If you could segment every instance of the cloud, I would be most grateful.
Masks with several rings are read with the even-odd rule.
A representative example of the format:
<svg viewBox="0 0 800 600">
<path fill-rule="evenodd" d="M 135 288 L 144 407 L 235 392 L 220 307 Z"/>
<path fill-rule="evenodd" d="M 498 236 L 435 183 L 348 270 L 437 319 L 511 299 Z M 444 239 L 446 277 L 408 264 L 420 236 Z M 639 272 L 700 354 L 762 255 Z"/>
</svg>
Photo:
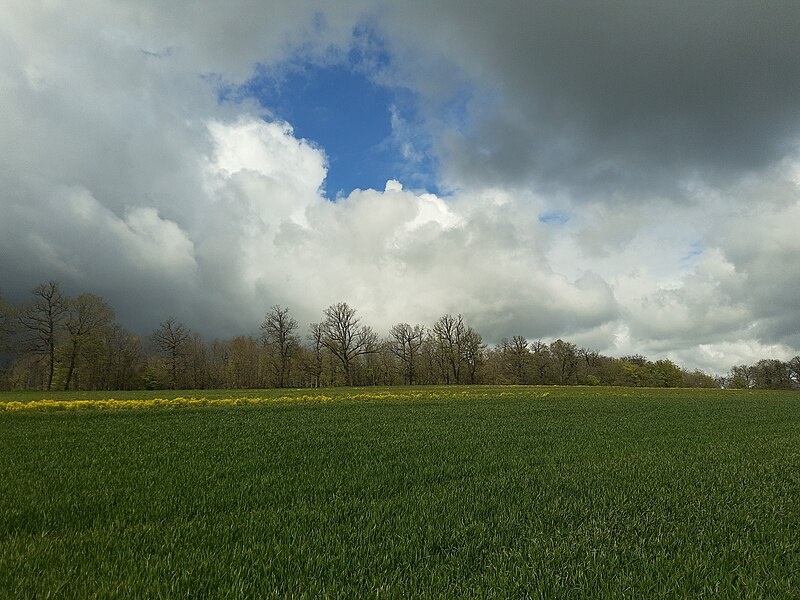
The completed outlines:
<svg viewBox="0 0 800 600">
<path fill-rule="evenodd" d="M 646 340 L 649 348 L 660 350 L 671 348 L 681 343 L 691 346 L 708 343 L 721 339 L 725 339 L 738 330 L 752 318 L 751 312 L 738 293 L 743 283 L 732 265 L 718 251 L 706 252 L 697 266 L 674 287 L 659 287 L 642 295 L 639 304 L 629 306 L 629 321 L 631 332 L 637 339 Z"/>
<path fill-rule="evenodd" d="M 212 337 L 255 331 L 270 304 L 287 304 L 302 323 L 318 320 L 327 304 L 346 300 L 381 332 L 399 320 L 429 324 L 444 312 L 461 312 L 490 342 L 516 334 L 545 339 L 561 337 L 613 354 L 643 353 L 721 372 L 736 363 L 799 352 L 800 336 L 796 292 L 800 285 L 795 227 L 800 215 L 800 41 L 793 27 L 800 9 L 796 3 L 584 3 L 579 9 L 556 2 L 459 3 L 363 2 L 210 3 L 192 11 L 159 2 L 88 2 L 78 12 L 65 4 L 8 3 L 0 9 L 0 284 L 5 295 L 19 302 L 36 283 L 59 278 L 70 293 L 95 292 L 107 298 L 127 325 L 145 334 L 170 314 Z M 385 57 L 359 66 L 377 83 L 403 95 L 403 111 L 395 110 L 392 141 L 407 162 L 408 178 L 327 201 L 322 193 L 329 167 L 324 147 L 298 136 L 251 97 L 221 103 L 223 92 L 252 78 L 258 66 L 347 64 L 349 50 L 364 51 L 365 39 L 378 40 Z M 417 163 L 439 167 L 438 195 L 413 187 L 430 176 L 414 174 Z"/>
<path fill-rule="evenodd" d="M 785 344 L 800 349 L 800 318 L 796 290 L 800 288 L 800 267 L 796 258 L 800 255 L 800 240 L 795 229 L 800 217 L 800 185 L 794 176 L 800 161 L 783 161 L 778 166 L 732 191 L 739 195 L 737 212 L 722 223 L 714 232 L 714 239 L 739 273 L 746 278 L 738 296 L 750 307 L 758 339 L 764 343 Z"/>
<path fill-rule="evenodd" d="M 227 273 L 238 272 L 234 281 L 254 303 L 240 310 L 254 322 L 265 308 L 258 296 L 276 298 L 294 308 L 305 320 L 318 319 L 323 307 L 344 299 L 353 304 L 378 328 L 385 331 L 397 320 L 430 323 L 444 312 L 464 312 L 474 323 L 503 328 L 510 335 L 514 326 L 522 326 L 527 335 L 536 335 L 538 325 L 554 331 L 578 322 L 591 326 L 614 316 L 613 294 L 599 278 L 585 277 L 573 283 L 549 270 L 545 257 L 537 251 L 537 231 L 547 237 L 533 210 L 501 191 L 486 190 L 478 194 L 465 194 L 444 200 L 432 194 L 404 190 L 399 182 L 389 181 L 385 190 L 357 190 L 331 204 L 318 192 L 325 163 L 320 151 L 294 138 L 290 128 L 253 119 L 230 124 L 214 123 L 209 127 L 216 142 L 215 158 L 210 164 L 217 197 L 225 197 L 225 210 L 214 214 L 213 227 L 229 230 L 228 236 L 214 236 L 213 248 L 206 252 L 199 241 L 199 252 Z M 558 300 L 566 294 L 572 299 L 567 306 Z"/>
<path fill-rule="evenodd" d="M 393 4 L 381 25 L 407 62 L 399 76 L 420 92 L 431 105 L 439 108 L 443 97 L 467 99 L 457 104 L 463 114 L 449 115 L 469 128 L 454 128 L 434 110 L 429 114 L 447 133 L 438 142 L 448 176 L 455 185 L 530 183 L 592 196 L 620 193 L 650 194 L 677 193 L 685 179 L 699 176 L 716 182 L 744 169 L 758 169 L 779 160 L 800 135 L 800 66 L 795 58 L 800 52 L 795 25 L 800 18 L 800 6 L 791 2 L 759 3 L 718 1 L 698 3 L 645 3 L 632 1 L 582 2 L 579 6 L 557 2 L 508 2 L 501 5 L 452 2 Z"/>
</svg>

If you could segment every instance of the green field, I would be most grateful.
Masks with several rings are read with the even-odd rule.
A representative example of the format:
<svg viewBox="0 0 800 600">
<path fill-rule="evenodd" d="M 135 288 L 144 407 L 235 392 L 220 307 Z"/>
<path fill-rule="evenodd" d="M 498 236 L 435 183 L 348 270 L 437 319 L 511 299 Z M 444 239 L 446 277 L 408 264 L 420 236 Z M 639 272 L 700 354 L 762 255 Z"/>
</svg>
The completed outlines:
<svg viewBox="0 0 800 600">
<path fill-rule="evenodd" d="M 643 390 L 611 388 L 492 388 L 396 388 L 389 390 L 322 390 L 332 401 L 283 400 L 256 406 L 165 408 L 130 410 L 0 411 L 0 598 L 351 597 L 466 597 L 795 598 L 800 596 L 800 395 L 795 393 L 710 390 Z M 117 399 L 189 396 L 307 396 L 317 391 L 113 393 Z M 0 402 L 41 400 L 53 394 L 0 394 Z M 105 397 L 82 393 L 55 397 L 67 399 Z"/>
</svg>

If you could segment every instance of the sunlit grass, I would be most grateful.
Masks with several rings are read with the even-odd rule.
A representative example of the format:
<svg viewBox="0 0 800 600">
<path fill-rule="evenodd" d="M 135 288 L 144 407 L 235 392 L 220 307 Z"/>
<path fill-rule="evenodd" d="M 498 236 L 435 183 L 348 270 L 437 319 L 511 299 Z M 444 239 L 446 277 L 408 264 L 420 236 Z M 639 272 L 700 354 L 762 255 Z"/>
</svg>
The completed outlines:
<svg viewBox="0 0 800 600">
<path fill-rule="evenodd" d="M 310 390 L 130 393 L 122 402 L 206 398 L 205 405 L 180 404 L 125 410 L 99 404 L 67 411 L 46 407 L 0 412 L 0 597 L 369 597 L 794 597 L 800 585 L 800 396 L 791 393 L 577 388 L 409 388 Z M 2 402 L 109 400 L 75 395 L 0 396 Z M 225 407 L 210 400 L 264 399 Z"/>
</svg>

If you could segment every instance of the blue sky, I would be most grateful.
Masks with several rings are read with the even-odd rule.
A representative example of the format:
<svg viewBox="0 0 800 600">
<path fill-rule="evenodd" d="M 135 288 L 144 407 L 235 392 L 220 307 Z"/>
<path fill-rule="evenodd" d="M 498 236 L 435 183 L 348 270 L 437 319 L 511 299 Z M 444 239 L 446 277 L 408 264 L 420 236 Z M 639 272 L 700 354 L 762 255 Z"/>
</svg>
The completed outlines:
<svg viewBox="0 0 800 600">
<path fill-rule="evenodd" d="M 413 93 L 400 88 L 389 88 L 375 82 L 375 70 L 364 67 L 358 56 L 352 53 L 344 60 L 330 64 L 312 62 L 284 64 L 272 69 L 260 68 L 258 74 L 226 97 L 253 97 L 277 120 L 285 121 L 292 125 L 296 137 L 310 141 L 325 152 L 328 160 L 328 173 L 325 183 L 325 195 L 332 200 L 339 196 L 346 196 L 355 189 L 383 189 L 388 179 L 398 179 L 407 185 L 437 192 L 435 171 L 421 126 L 415 113 Z M 403 143 L 412 150 L 413 160 L 403 155 Z M 405 124 L 402 131 L 393 128 L 393 118 Z"/>
<path fill-rule="evenodd" d="M 798 225 L 800 213 L 800 3 L 738 3 L 733 11 L 728 0 L 663 4 L 658 12 L 639 0 L 587 3 L 577 12 L 569 3 L 347 2 L 296 0 L 198 2 L 190 12 L 168 2 L 98 3 L 78 11 L 64 3 L 11 2 L 0 20 L 0 272 L 0 293 L 15 302 L 25 300 L 32 286 L 55 278 L 72 294 L 91 292 L 107 298 L 126 327 L 145 334 L 170 314 L 209 337 L 255 332 L 267 306 L 288 305 L 301 323 L 316 322 L 326 304 L 350 302 L 369 324 L 384 332 L 398 321 L 430 324 L 445 312 L 462 313 L 489 343 L 515 334 L 545 340 L 560 337 L 607 354 L 645 354 L 718 371 L 769 356 L 788 358 L 800 352 Z M 399 179 L 407 193 L 383 192 L 389 179 Z"/>
</svg>

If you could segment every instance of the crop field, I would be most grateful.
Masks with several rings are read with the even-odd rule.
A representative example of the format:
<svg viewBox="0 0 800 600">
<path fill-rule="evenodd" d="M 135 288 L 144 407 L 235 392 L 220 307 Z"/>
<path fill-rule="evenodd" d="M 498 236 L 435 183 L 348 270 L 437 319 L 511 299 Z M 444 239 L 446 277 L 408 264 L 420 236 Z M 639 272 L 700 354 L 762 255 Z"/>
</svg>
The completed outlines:
<svg viewBox="0 0 800 600">
<path fill-rule="evenodd" d="M 511 387 L 426 387 L 259 391 L 0 394 L 0 598 L 348 597 L 557 598 L 561 597 L 668 598 L 787 598 L 800 596 L 800 394 L 788 392 Z"/>
</svg>

